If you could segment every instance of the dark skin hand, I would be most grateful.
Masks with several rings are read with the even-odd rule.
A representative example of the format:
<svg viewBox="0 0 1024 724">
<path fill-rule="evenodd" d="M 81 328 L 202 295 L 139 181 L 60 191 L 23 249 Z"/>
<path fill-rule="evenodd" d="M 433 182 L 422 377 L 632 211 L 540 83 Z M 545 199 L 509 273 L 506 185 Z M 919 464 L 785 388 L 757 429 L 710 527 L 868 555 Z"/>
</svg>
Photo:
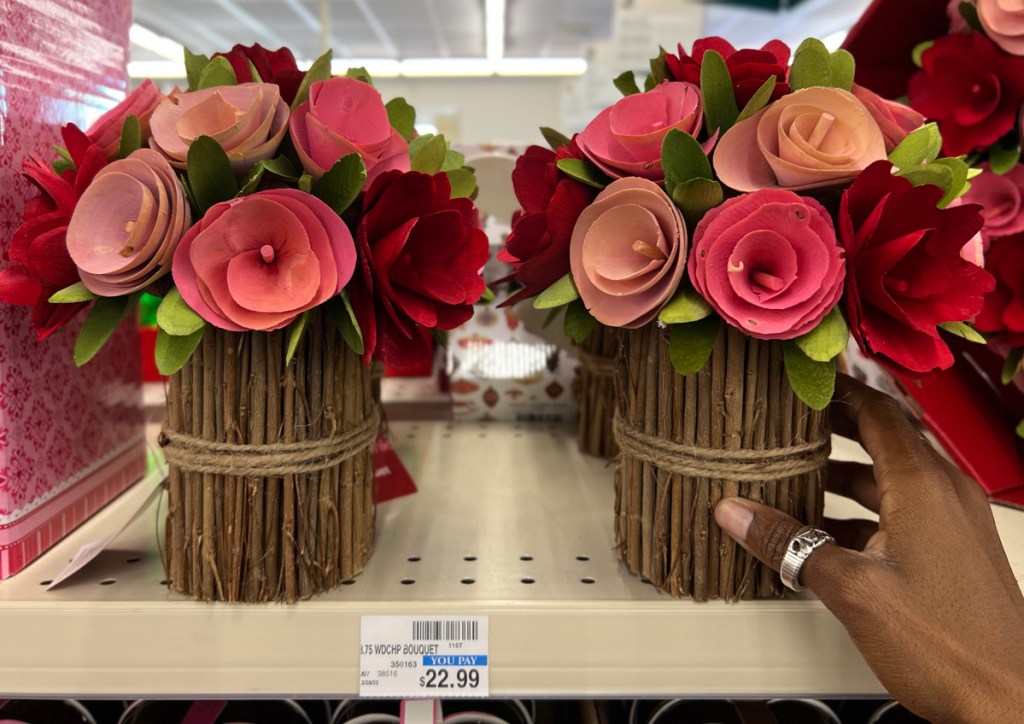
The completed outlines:
<svg viewBox="0 0 1024 724">
<path fill-rule="evenodd" d="M 1024 599 L 1003 550 L 987 498 L 978 485 L 944 458 L 914 429 L 894 400 L 848 377 L 840 376 L 832 409 L 833 431 L 862 443 L 875 465 L 843 462 L 830 464 L 828 490 L 854 500 L 879 514 L 879 521 L 826 521 L 824 526 L 838 541 L 815 550 L 803 567 L 800 579 L 844 625 L 865 660 L 888 691 L 913 713 L 935 722 L 1024 722 Z M 778 571 L 787 545 L 802 524 L 774 509 L 745 500 L 728 499 L 715 508 L 719 524 L 757 557 Z"/>
</svg>

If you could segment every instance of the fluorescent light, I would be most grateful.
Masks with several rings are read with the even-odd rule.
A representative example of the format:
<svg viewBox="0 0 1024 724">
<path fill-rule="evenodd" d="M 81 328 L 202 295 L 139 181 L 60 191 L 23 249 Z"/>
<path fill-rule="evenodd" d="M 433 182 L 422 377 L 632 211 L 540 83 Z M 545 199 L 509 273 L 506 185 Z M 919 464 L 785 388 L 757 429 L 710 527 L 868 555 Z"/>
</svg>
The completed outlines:
<svg viewBox="0 0 1024 724">
<path fill-rule="evenodd" d="M 129 36 L 131 43 L 169 60 L 183 62 L 184 50 L 182 45 L 168 38 L 159 35 L 134 22 L 130 27 Z"/>
<path fill-rule="evenodd" d="M 579 76 L 586 73 L 588 66 L 587 62 L 584 58 L 562 57 L 529 57 L 515 58 L 505 57 L 497 63 L 496 71 L 499 76 Z"/>
<path fill-rule="evenodd" d="M 141 79 L 186 79 L 186 70 L 183 62 L 166 60 L 142 60 L 140 61 L 129 61 L 128 66 L 128 74 L 130 78 Z"/>
<path fill-rule="evenodd" d="M 485 43 L 487 59 L 493 62 L 497 62 L 503 58 L 505 51 L 506 17 L 506 0 L 485 0 Z"/>
<path fill-rule="evenodd" d="M 431 123 L 415 123 L 415 131 L 420 135 L 437 135 L 439 132 L 437 126 Z"/>
<path fill-rule="evenodd" d="M 484 58 L 422 58 L 420 59 L 409 59 L 401 61 L 401 75 L 408 77 L 478 77 L 495 75 L 495 64 Z"/>
<path fill-rule="evenodd" d="M 401 66 L 399 61 L 391 59 L 370 59 L 348 58 L 338 58 L 331 61 L 331 71 L 333 75 L 343 75 L 351 68 L 361 67 L 366 69 L 372 77 L 399 77 L 401 73 Z"/>
<path fill-rule="evenodd" d="M 830 52 L 834 52 L 840 48 L 848 35 L 849 29 L 842 29 L 828 35 L 822 39 L 823 43 Z"/>
</svg>

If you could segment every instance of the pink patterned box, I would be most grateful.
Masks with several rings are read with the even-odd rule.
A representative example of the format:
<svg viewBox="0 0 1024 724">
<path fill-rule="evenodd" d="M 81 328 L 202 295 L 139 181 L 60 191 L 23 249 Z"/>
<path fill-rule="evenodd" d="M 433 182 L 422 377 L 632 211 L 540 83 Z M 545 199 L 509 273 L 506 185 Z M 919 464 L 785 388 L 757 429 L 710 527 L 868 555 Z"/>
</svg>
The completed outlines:
<svg viewBox="0 0 1024 724">
<path fill-rule="evenodd" d="M 127 323 L 93 362 L 81 370 L 74 368 L 71 352 L 79 324 L 73 324 L 44 342 L 37 342 L 29 327 L 30 309 L 0 305 L 0 580 L 18 572 L 145 473 L 145 449 L 137 333 Z M 32 191 L 18 172 L 26 155 L 51 158 L 61 122 L 72 121 L 84 128 L 125 95 L 126 66 L 131 9 L 129 0 L 7 0 L 0 29 L 0 249 L 20 222 L 23 201 Z"/>
</svg>

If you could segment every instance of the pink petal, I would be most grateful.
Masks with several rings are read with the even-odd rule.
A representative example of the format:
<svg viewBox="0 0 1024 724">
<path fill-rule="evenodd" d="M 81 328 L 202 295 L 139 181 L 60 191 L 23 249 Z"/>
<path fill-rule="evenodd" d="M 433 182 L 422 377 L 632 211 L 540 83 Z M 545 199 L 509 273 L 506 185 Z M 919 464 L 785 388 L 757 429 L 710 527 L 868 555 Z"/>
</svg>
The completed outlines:
<svg viewBox="0 0 1024 724">
<path fill-rule="evenodd" d="M 227 287 L 232 299 L 240 306 L 251 311 L 271 314 L 302 309 L 314 299 L 320 283 L 320 267 L 316 256 L 310 252 L 286 253 L 282 249 L 273 263 L 265 263 L 259 251 L 251 251 L 236 255 L 228 262 L 226 278 Z"/>
<path fill-rule="evenodd" d="M 373 86 L 353 78 L 340 77 L 312 84 L 310 91 L 311 114 L 325 126 L 352 143 L 361 147 L 369 154 L 376 155 L 389 139 L 392 130 L 385 106 L 379 92 Z"/>
</svg>

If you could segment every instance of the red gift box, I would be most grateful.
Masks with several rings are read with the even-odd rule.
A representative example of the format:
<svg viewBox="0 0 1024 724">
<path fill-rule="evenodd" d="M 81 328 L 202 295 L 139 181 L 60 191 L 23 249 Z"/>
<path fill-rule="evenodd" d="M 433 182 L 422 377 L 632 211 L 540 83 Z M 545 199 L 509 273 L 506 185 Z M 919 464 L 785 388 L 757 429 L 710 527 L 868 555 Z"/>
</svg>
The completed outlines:
<svg viewBox="0 0 1024 724">
<path fill-rule="evenodd" d="M 39 343 L 29 328 L 30 308 L 0 305 L 0 579 L 15 574 L 145 473 L 145 449 L 137 333 L 127 322 L 98 357 L 83 369 L 75 369 L 71 351 L 80 321 Z M 0 94 L 0 205 L 0 245 L 4 246 L 21 220 L 23 200 L 34 192 L 18 173 L 27 155 L 50 160 L 61 122 L 72 121 L 84 128 L 125 95 L 130 4 L 121 0 L 76 0 L 56 4 L 9 0 L 0 29 Z"/>
</svg>

